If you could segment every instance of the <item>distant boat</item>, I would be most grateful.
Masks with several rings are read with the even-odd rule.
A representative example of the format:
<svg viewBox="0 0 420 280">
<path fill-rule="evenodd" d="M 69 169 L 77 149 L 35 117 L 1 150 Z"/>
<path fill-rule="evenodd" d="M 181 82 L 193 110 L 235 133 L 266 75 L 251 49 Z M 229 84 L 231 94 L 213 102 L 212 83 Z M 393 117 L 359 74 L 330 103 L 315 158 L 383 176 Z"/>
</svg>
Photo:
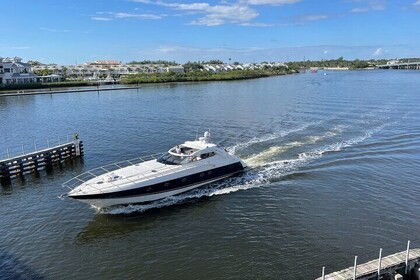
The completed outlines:
<svg viewBox="0 0 420 280">
<path fill-rule="evenodd" d="M 317 73 L 318 71 L 318 67 L 311 67 L 310 69 L 311 73 Z"/>
</svg>

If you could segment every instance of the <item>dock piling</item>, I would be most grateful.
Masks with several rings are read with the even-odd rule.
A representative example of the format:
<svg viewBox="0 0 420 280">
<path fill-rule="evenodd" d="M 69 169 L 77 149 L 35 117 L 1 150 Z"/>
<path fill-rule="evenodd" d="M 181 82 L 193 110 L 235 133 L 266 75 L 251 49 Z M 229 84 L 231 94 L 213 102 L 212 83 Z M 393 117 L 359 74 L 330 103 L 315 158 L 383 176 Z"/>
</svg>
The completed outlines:
<svg viewBox="0 0 420 280">
<path fill-rule="evenodd" d="M 36 177 L 40 176 L 39 170 L 45 170 L 47 174 L 53 172 L 54 165 L 62 168 L 65 161 L 74 159 L 79 157 L 82 163 L 83 161 L 83 142 L 79 139 L 77 133 L 75 139 L 66 143 L 62 143 L 62 138 L 58 137 L 58 145 L 54 145 L 52 146 L 49 139 L 47 139 L 47 147 L 37 151 L 37 146 L 34 140 L 34 145 L 35 151 L 27 151 L 33 148 L 26 148 L 26 154 L 25 151 L 25 146 L 21 145 L 20 147 L 22 154 L 18 151 L 17 155 L 11 154 L 9 149 L 6 149 L 7 153 L 7 159 L 0 159 L 0 185 L 10 185 L 13 178 L 20 178 L 25 181 L 25 174 L 32 174 Z"/>
</svg>

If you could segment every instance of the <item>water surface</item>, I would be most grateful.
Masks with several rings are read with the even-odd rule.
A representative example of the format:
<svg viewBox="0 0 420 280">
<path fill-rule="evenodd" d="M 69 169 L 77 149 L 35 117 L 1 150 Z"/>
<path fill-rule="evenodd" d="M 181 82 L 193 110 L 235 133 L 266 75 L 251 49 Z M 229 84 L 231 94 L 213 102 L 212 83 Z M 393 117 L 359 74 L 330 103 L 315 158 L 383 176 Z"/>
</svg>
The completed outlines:
<svg viewBox="0 0 420 280">
<path fill-rule="evenodd" d="M 311 279 L 320 276 L 322 265 L 329 272 L 351 266 L 355 254 L 361 262 L 375 258 L 381 246 L 386 254 L 404 250 L 406 241 L 411 239 L 413 246 L 420 247 L 420 190 L 419 186 L 420 154 L 420 75 L 418 71 L 348 71 L 284 76 L 242 81 L 151 85 L 135 90 L 7 97 L 0 97 L 0 153 L 4 158 L 8 147 L 10 153 L 37 147 L 65 139 L 67 134 L 77 131 L 85 144 L 85 165 L 73 164 L 37 179 L 29 176 L 25 182 L 14 182 L 13 186 L 0 188 L 0 276 L 45 279 L 109 279 L 114 278 L 167 279 Z M 60 184 L 79 173 L 108 163 L 164 151 L 177 144 L 195 137 L 197 128 L 202 132 L 209 127 L 214 140 L 245 160 L 253 169 L 245 174 L 198 190 L 146 206 L 129 206 L 98 213 L 87 205 L 73 200 L 56 198 L 65 191 Z"/>
</svg>

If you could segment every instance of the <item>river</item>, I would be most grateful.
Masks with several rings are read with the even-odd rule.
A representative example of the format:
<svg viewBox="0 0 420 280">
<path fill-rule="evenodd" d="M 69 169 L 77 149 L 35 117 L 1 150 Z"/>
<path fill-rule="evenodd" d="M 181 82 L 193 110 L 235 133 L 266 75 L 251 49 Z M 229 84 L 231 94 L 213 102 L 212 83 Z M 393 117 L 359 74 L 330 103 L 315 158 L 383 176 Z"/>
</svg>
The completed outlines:
<svg viewBox="0 0 420 280">
<path fill-rule="evenodd" d="M 84 164 L 73 164 L 38 178 L 27 177 L 26 182 L 14 181 L 11 187 L 0 187 L 0 279 L 294 279 L 312 279 L 320 276 L 323 265 L 327 273 L 352 266 L 354 255 L 358 255 L 360 262 L 376 258 L 380 247 L 384 248 L 384 255 L 404 250 L 408 239 L 414 247 L 420 247 L 420 87 L 420 71 L 376 70 L 367 71 L 318 72 L 230 82 L 188 83 L 146 85 L 139 89 L 113 91 L 6 97 L 0 97 L 0 155 L 5 158 L 7 147 L 10 153 L 35 146 L 40 147 L 46 142 L 63 141 L 67 134 L 78 132 L 85 148 Z M 246 161 L 253 169 L 243 175 L 172 198 L 145 206 L 127 206 L 99 212 L 78 201 L 57 198 L 66 191 L 61 184 L 79 173 L 105 164 L 164 151 L 177 144 L 195 138 L 197 129 L 201 133 L 210 128 L 213 140 Z"/>
</svg>

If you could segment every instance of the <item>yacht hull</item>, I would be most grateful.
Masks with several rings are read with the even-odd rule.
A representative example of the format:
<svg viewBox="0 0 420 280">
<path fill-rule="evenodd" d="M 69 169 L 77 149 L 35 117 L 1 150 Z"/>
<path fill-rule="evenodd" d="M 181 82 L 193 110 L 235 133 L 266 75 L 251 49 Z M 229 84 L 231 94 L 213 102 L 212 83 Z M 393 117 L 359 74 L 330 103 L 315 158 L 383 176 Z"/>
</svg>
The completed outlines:
<svg viewBox="0 0 420 280">
<path fill-rule="evenodd" d="M 101 198 L 89 198 L 89 196 L 85 196 L 82 198 L 75 196 L 69 196 L 80 201 L 88 204 L 96 208 L 108 208 L 113 206 L 122 205 L 139 204 L 151 202 L 158 200 L 164 199 L 164 198 L 181 194 L 200 187 L 209 184 L 219 181 L 238 174 L 243 171 L 243 169 L 229 174 L 197 183 L 180 187 L 175 189 L 159 192 L 148 194 L 144 194 L 131 196 L 113 197 L 112 196 Z"/>
</svg>

